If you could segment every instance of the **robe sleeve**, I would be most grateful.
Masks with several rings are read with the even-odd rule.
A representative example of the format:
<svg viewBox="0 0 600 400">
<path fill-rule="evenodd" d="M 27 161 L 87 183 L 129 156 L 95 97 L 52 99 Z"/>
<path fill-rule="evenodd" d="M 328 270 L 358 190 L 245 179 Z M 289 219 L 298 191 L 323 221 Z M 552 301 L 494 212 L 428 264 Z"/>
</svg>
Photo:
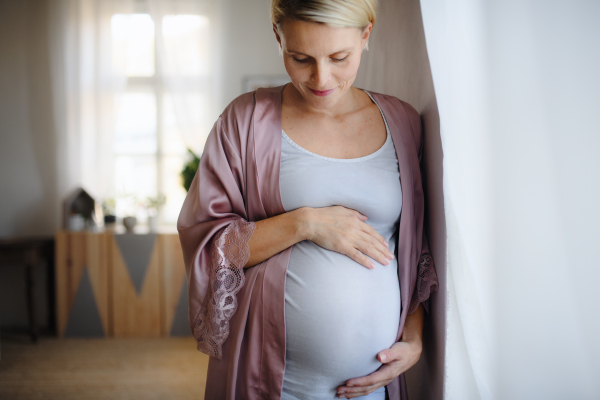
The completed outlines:
<svg viewBox="0 0 600 400">
<path fill-rule="evenodd" d="M 422 303 L 425 310 L 429 313 L 429 299 L 432 292 L 437 291 L 439 286 L 438 279 L 433 258 L 430 252 L 424 227 L 423 227 L 421 251 L 417 267 L 417 274 L 416 285 L 413 291 L 408 313 L 413 313 L 417 309 L 419 304 Z M 415 137 L 415 141 L 418 150 L 419 166 L 422 167 L 422 161 L 424 146 L 424 138 L 421 120 L 419 114 L 410 104 L 403 102 L 405 108 L 408 115 L 411 128 Z M 423 168 L 421 168 L 421 176 L 423 176 Z"/>
<path fill-rule="evenodd" d="M 217 121 L 207 139 L 197 172 L 185 200 L 178 219 L 177 227 L 183 252 L 188 287 L 189 321 L 199 351 L 220 359 L 222 355 L 222 346 L 229 334 L 229 322 L 237 307 L 236 295 L 243 286 L 245 277 L 243 268 L 250 256 L 248 244 L 256 225 L 248 220 L 244 198 L 245 176 L 242 157 L 242 139 L 244 123 L 237 121 L 231 110 L 226 110 Z"/>
</svg>

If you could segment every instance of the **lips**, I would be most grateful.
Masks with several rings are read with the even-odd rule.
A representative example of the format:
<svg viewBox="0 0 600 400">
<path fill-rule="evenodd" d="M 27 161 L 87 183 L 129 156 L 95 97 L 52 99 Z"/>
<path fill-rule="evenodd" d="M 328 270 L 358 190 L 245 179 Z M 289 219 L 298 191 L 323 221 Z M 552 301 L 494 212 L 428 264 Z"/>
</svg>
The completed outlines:
<svg viewBox="0 0 600 400">
<path fill-rule="evenodd" d="M 310 91 L 317 96 L 323 97 L 328 95 L 334 92 L 335 90 L 335 88 L 327 90 L 320 91 L 318 90 L 314 90 L 309 88 Z"/>
</svg>

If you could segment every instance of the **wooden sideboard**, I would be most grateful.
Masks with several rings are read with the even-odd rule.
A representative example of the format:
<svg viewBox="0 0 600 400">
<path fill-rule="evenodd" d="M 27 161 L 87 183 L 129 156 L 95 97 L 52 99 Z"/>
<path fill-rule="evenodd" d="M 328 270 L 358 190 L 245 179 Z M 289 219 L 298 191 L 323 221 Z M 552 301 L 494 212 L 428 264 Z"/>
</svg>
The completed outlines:
<svg viewBox="0 0 600 400">
<path fill-rule="evenodd" d="M 190 335 L 187 311 L 187 289 L 182 252 L 177 234 L 125 234 L 59 231 L 56 235 L 56 305 L 57 331 L 59 336 L 98 337 L 148 337 Z"/>
</svg>

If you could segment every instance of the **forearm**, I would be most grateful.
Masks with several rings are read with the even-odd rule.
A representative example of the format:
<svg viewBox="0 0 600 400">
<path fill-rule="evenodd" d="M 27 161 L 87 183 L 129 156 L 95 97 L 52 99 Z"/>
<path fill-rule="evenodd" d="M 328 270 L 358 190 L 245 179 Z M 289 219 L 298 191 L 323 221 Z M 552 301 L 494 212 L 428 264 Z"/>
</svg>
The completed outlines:
<svg viewBox="0 0 600 400">
<path fill-rule="evenodd" d="M 306 230 L 306 214 L 310 211 L 306 208 L 301 208 L 280 215 L 255 222 L 255 229 L 248 244 L 250 253 L 250 257 L 244 268 L 251 267 L 269 258 L 278 253 L 307 238 L 308 234 Z"/>
<path fill-rule="evenodd" d="M 420 348 L 422 348 L 422 338 L 424 315 L 424 307 L 420 303 L 416 311 L 411 314 L 408 314 L 405 323 L 403 330 L 401 341 L 410 342 L 416 345 Z"/>
</svg>

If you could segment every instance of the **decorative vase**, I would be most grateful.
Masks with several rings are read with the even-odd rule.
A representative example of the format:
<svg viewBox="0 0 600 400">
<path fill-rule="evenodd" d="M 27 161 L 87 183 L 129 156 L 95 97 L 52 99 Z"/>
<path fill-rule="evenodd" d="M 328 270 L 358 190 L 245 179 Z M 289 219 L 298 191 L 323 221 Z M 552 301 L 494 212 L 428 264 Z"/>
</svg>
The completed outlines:
<svg viewBox="0 0 600 400">
<path fill-rule="evenodd" d="M 156 233 L 158 229 L 158 216 L 154 215 L 148 217 L 148 221 L 149 229 L 151 233 Z"/>
<path fill-rule="evenodd" d="M 133 233 L 134 228 L 137 222 L 137 221 L 136 217 L 132 217 L 131 216 L 127 217 L 124 217 L 123 220 L 123 224 L 125 228 L 127 233 Z"/>
<path fill-rule="evenodd" d="M 82 231 L 85 227 L 85 220 L 83 216 L 79 214 L 74 214 L 69 217 L 68 224 L 68 229 L 71 231 L 77 232 L 78 231 Z"/>
</svg>

